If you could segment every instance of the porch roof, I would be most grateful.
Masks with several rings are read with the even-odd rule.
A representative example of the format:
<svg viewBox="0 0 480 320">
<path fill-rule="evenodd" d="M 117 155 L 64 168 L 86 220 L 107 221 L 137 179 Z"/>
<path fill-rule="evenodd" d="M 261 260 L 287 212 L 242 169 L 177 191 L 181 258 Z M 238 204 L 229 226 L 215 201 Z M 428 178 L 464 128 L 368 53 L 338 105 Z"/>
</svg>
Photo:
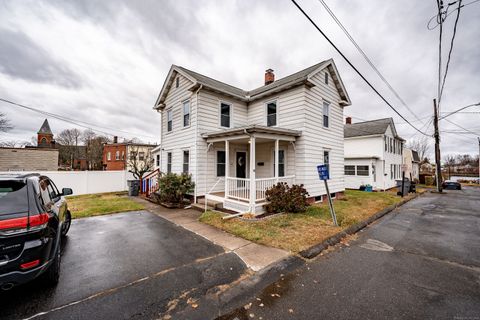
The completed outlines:
<svg viewBox="0 0 480 320">
<path fill-rule="evenodd" d="M 259 125 L 247 125 L 249 126 L 238 127 L 219 131 L 203 133 L 202 136 L 205 139 L 220 138 L 224 138 L 238 136 L 248 135 L 258 133 L 264 134 L 268 134 L 293 138 L 300 137 L 302 133 L 301 131 L 283 128 L 277 127 L 271 127 Z"/>
</svg>

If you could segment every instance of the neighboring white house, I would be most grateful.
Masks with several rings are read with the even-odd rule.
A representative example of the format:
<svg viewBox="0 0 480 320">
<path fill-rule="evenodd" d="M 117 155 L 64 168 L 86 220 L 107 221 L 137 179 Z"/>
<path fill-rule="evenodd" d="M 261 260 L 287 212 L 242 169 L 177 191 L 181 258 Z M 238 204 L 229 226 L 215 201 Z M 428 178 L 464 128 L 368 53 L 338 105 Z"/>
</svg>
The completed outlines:
<svg viewBox="0 0 480 320">
<path fill-rule="evenodd" d="M 405 177 L 412 181 L 417 180 L 419 179 L 420 159 L 417 151 L 410 149 L 405 147 L 403 150 L 403 167 L 405 171 Z"/>
<path fill-rule="evenodd" d="M 358 189 L 363 185 L 371 185 L 374 190 L 384 190 L 394 187 L 396 184 L 395 180 L 401 179 L 402 166 L 403 160 L 402 155 L 403 145 L 405 140 L 398 136 L 392 118 L 381 119 L 356 123 L 351 123 L 351 118 L 347 117 L 344 128 L 345 160 L 345 187 L 351 189 Z"/>
<path fill-rule="evenodd" d="M 250 91 L 246 91 L 178 66 L 172 65 L 154 108 L 161 113 L 161 147 L 154 151 L 161 172 L 191 173 L 195 183 L 195 200 L 206 195 L 210 199 L 222 202 L 225 208 L 239 212 L 262 212 L 265 201 L 265 190 L 280 180 L 288 183 L 304 184 L 311 197 L 309 201 L 320 200 L 325 193 L 324 184 L 319 180 L 316 168 L 318 164 L 328 163 L 330 167 L 330 193 L 340 193 L 344 191 L 343 167 L 344 163 L 343 144 L 343 108 L 351 103 L 333 60 L 329 59 L 291 75 L 275 81 L 273 70 L 268 69 L 265 74 L 265 85 Z"/>
</svg>

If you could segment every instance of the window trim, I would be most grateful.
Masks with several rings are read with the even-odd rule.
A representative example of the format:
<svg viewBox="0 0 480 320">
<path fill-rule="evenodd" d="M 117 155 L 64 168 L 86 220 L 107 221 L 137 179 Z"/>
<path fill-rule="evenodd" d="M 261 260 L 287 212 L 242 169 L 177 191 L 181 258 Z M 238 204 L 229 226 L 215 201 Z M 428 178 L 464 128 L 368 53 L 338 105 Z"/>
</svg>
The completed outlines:
<svg viewBox="0 0 480 320">
<path fill-rule="evenodd" d="M 330 117 L 331 109 L 330 111 L 331 102 L 327 101 L 328 100 L 323 100 L 322 103 L 322 127 L 327 129 L 331 127 Z M 327 112 L 328 110 L 327 119 L 327 126 L 325 126 L 325 104 L 327 104 Z"/>
<path fill-rule="evenodd" d="M 180 78 L 178 75 L 175 79 L 175 87 L 178 88 L 179 88 L 180 84 Z"/>
<path fill-rule="evenodd" d="M 347 176 L 356 176 L 356 165 L 344 165 L 344 175 Z M 353 167 L 353 174 L 347 174 L 346 166 L 347 167 Z"/>
<path fill-rule="evenodd" d="M 278 127 L 279 125 L 279 107 L 278 100 L 276 97 L 275 99 L 267 101 L 264 104 L 264 112 L 265 126 L 270 127 Z M 276 114 L 275 112 L 276 117 L 276 121 L 274 126 L 268 126 L 268 105 L 272 103 L 275 103 L 276 109 Z"/>
<path fill-rule="evenodd" d="M 185 99 L 187 100 L 182 101 L 181 106 L 182 104 L 182 128 L 189 128 L 191 125 L 191 104 L 190 99 Z M 188 116 L 189 122 L 188 120 L 188 125 L 185 125 L 185 115 L 186 117 L 185 110 L 185 103 L 188 103 L 188 107 L 189 111 Z"/>
<path fill-rule="evenodd" d="M 370 165 L 356 165 L 356 170 L 357 176 L 368 177 L 370 176 Z M 366 170 L 359 170 L 358 167 L 365 167 L 368 169 Z M 366 174 L 359 174 L 359 171 L 364 172 L 368 173 Z"/>
<path fill-rule="evenodd" d="M 327 167 L 328 169 L 329 179 L 332 179 L 332 173 L 330 169 L 331 169 L 331 163 L 330 154 L 331 150 L 326 148 L 323 148 L 323 152 L 322 156 L 323 164 L 329 166 Z M 328 155 L 328 163 L 325 163 L 325 153 L 329 154 Z"/>
<path fill-rule="evenodd" d="M 173 113 L 173 109 L 172 107 L 166 110 L 167 116 L 166 118 L 167 122 L 166 120 L 167 128 L 166 133 L 168 134 L 172 132 L 173 132 L 173 117 L 174 119 Z M 169 113 L 171 113 L 172 117 L 171 124 L 172 122 L 171 129 L 170 131 L 169 129 L 169 125 L 168 125 L 170 121 L 169 118 Z"/>
<path fill-rule="evenodd" d="M 330 72 L 326 71 L 324 77 L 324 83 L 327 85 L 329 85 L 329 73 Z"/>
<path fill-rule="evenodd" d="M 160 168 L 160 154 L 156 154 L 156 158 L 154 159 L 157 161 L 155 161 L 157 169 L 159 166 Z"/>
<path fill-rule="evenodd" d="M 233 103 L 223 100 L 219 100 L 218 112 L 219 116 L 219 124 L 220 128 L 233 128 L 232 123 L 233 125 Z M 222 104 L 228 105 L 229 107 L 229 126 L 223 126 L 222 123 Z"/>
<path fill-rule="evenodd" d="M 279 178 L 287 176 L 287 154 L 288 148 L 283 147 L 279 147 L 279 152 L 282 151 L 283 151 L 284 155 L 283 163 L 284 169 L 284 176 L 280 175 L 280 166 L 279 169 Z M 273 158 L 272 157 L 273 170 L 272 177 L 275 177 L 275 148 L 272 148 L 272 150 L 271 154 Z"/>
<path fill-rule="evenodd" d="M 120 160 L 120 151 L 118 150 L 116 150 L 115 155 L 115 160 L 118 161 Z"/>
<path fill-rule="evenodd" d="M 111 153 L 109 150 L 107 153 L 107 161 L 111 161 Z"/>
</svg>

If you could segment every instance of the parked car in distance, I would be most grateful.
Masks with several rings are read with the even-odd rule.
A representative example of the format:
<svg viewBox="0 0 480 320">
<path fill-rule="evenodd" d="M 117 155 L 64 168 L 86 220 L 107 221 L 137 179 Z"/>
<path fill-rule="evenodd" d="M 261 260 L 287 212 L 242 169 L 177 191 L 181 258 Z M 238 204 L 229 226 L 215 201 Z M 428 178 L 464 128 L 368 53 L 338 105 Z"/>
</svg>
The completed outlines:
<svg viewBox="0 0 480 320">
<path fill-rule="evenodd" d="M 0 289 L 7 290 L 15 286 L 42 276 L 47 284 L 52 285 L 58 283 L 61 255 L 61 238 L 66 235 L 70 227 L 71 221 L 71 215 L 68 209 L 64 196 L 72 193 L 72 189 L 64 187 L 60 193 L 53 182 L 48 177 L 37 174 L 18 175 L 0 174 Z"/>
<path fill-rule="evenodd" d="M 445 189 L 461 190 L 461 184 L 458 182 L 453 181 L 449 180 L 445 180 L 442 184 L 442 188 Z"/>
</svg>

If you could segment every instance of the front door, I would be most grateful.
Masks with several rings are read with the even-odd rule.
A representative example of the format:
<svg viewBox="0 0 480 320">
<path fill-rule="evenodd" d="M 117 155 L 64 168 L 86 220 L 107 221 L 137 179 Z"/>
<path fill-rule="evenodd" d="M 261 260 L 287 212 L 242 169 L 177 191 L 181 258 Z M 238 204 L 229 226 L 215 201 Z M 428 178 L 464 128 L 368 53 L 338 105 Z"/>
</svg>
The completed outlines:
<svg viewBox="0 0 480 320">
<path fill-rule="evenodd" d="M 239 178 L 246 178 L 246 152 L 236 152 L 236 177 Z"/>
</svg>

